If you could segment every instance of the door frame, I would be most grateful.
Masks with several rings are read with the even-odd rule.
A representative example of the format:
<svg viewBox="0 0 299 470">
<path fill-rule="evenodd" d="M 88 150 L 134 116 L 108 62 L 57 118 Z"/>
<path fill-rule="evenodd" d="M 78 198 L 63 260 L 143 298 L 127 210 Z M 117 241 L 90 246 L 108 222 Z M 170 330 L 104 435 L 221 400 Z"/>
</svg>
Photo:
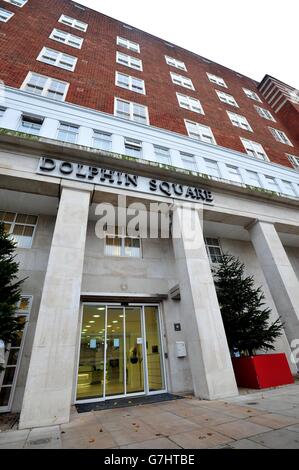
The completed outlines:
<svg viewBox="0 0 299 470">
<path fill-rule="evenodd" d="M 80 309 L 80 321 L 77 356 L 75 372 L 75 382 L 73 403 L 76 404 L 93 403 L 122 398 L 138 396 L 145 396 L 156 395 L 162 393 L 167 393 L 167 389 L 166 370 L 164 350 L 161 311 L 161 307 L 160 303 L 138 303 L 134 302 L 130 303 L 128 298 L 128 302 L 125 306 L 118 302 L 82 302 Z M 78 373 L 80 358 L 81 342 L 81 338 L 83 318 L 83 313 L 84 305 L 92 306 L 93 305 L 105 307 L 105 327 L 107 324 L 107 312 L 109 307 L 121 308 L 125 309 L 127 307 L 140 307 L 143 344 L 142 345 L 144 367 L 143 365 L 144 381 L 144 392 L 125 393 L 120 395 L 105 396 L 106 372 L 106 354 L 107 332 L 107 328 L 105 328 L 104 368 L 103 397 L 80 400 L 77 399 Z M 145 312 L 144 309 L 148 306 L 157 307 L 158 311 L 158 320 L 159 336 L 161 352 L 161 369 L 164 388 L 157 391 L 149 391 L 146 346 Z M 126 340 L 125 336 L 126 330 L 125 331 L 126 325 L 124 320 L 124 353 L 126 350 Z M 126 367 L 124 367 L 125 388 L 126 386 Z M 124 354 L 124 364 L 126 360 L 126 354 Z"/>
</svg>

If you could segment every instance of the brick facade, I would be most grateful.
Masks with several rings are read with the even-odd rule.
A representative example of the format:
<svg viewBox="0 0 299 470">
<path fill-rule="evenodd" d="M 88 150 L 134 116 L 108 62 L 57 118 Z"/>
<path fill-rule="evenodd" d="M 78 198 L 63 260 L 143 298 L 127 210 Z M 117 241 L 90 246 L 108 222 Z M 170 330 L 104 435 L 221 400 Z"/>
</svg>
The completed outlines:
<svg viewBox="0 0 299 470">
<path fill-rule="evenodd" d="M 293 132 L 289 132 L 284 120 L 275 115 L 276 123 L 258 116 L 254 104 L 263 107 L 273 112 L 261 95 L 262 104 L 247 98 L 242 88 L 247 88 L 258 93 L 257 82 L 218 64 L 206 60 L 202 57 L 176 46 L 171 47 L 163 40 L 136 29 L 128 29 L 120 22 L 87 8 L 83 10 L 68 0 L 30 0 L 21 8 L 0 0 L 1 7 L 16 14 L 6 23 L 0 23 L 0 77 L 6 85 L 19 88 L 30 71 L 66 81 L 71 84 L 65 101 L 113 114 L 114 100 L 115 96 L 148 106 L 151 125 L 187 135 L 184 119 L 188 119 L 211 127 L 218 145 L 244 152 L 240 136 L 261 144 L 271 161 L 282 165 L 291 166 L 285 154 L 290 153 L 299 156 L 299 136 Z M 37 57 L 44 46 L 78 57 L 78 61 L 74 73 L 60 68 L 37 61 Z M 115 70 L 144 79 L 146 89 L 146 96 L 115 86 Z M 54 27 L 84 38 L 82 49 L 77 49 L 48 38 Z M 176 91 L 199 99 L 206 115 L 199 114 L 180 108 L 177 101 Z M 138 71 L 116 63 L 116 50 L 140 58 L 143 63 L 143 71 Z M 61 13 L 89 24 L 86 32 L 82 32 L 58 22 Z M 246 131 L 232 125 L 226 111 L 230 111 L 246 117 L 254 132 Z M 191 79 L 195 87 L 194 91 L 173 84 L 170 77 L 170 70 Z M 142 51 L 138 54 L 116 45 L 117 35 L 139 43 Z M 283 130 L 291 139 L 295 147 L 276 142 L 269 130 L 268 126 Z M 232 95 L 239 104 L 239 108 L 222 103 L 216 94 L 216 89 Z M 168 66 L 165 60 L 165 55 L 181 60 L 186 64 L 187 72 Z M 207 79 L 207 72 L 223 78 L 229 88 L 215 85 Z"/>
</svg>

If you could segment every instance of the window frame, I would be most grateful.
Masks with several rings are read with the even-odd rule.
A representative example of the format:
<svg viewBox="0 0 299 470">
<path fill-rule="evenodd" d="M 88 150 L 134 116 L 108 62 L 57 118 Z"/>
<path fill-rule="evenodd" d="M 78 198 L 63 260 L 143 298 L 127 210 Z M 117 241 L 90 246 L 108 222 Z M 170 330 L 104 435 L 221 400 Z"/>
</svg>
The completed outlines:
<svg viewBox="0 0 299 470">
<path fill-rule="evenodd" d="M 143 71 L 143 67 L 142 60 L 129 55 L 119 51 L 116 51 L 116 63 L 117 63 L 126 67 L 128 67 L 134 70 L 141 71 L 141 72 Z M 126 56 L 129 59 L 128 64 L 126 64 L 120 61 L 119 58 L 120 55 Z M 132 60 L 138 61 L 140 64 L 140 68 L 137 68 L 131 65 Z"/>
<path fill-rule="evenodd" d="M 253 91 L 249 89 L 245 88 L 243 88 L 243 90 L 247 98 L 252 100 L 255 101 L 262 103 L 262 101 L 256 92 Z"/>
<path fill-rule="evenodd" d="M 0 19 L 0 22 L 7 23 L 15 14 L 14 12 L 10 12 L 10 11 L 5 9 L 5 8 L 0 7 L 0 11 L 4 12 L 4 14 L 9 14 L 9 16 L 5 19 Z"/>
<path fill-rule="evenodd" d="M 227 104 L 231 106 L 239 108 L 239 106 L 237 102 L 233 96 L 229 94 L 219 90 L 215 90 L 216 93 L 219 99 L 222 103 Z M 235 103 L 231 103 L 227 100 L 224 100 L 220 98 L 225 96 L 226 97 L 232 98 L 234 102 Z"/>
<path fill-rule="evenodd" d="M 171 155 L 170 148 L 166 147 L 165 147 L 162 145 L 158 145 L 154 144 L 154 153 L 156 161 L 160 164 L 168 166 L 173 166 L 172 164 L 172 160 Z M 165 154 L 164 156 L 163 153 L 159 154 L 159 150 L 165 151 Z M 168 161 L 167 162 L 163 161 L 162 160 L 165 155 L 165 157 L 166 160 L 166 157 Z M 161 161 L 159 158 L 161 157 L 158 155 L 162 155 Z M 166 154 L 167 151 L 167 156 Z"/>
<path fill-rule="evenodd" d="M 184 119 L 185 124 L 187 132 L 189 137 L 200 141 L 204 143 L 207 143 L 211 145 L 217 145 L 217 143 L 216 141 L 213 133 L 211 127 L 186 119 Z M 193 125 L 196 125 L 197 128 L 204 128 L 209 130 L 210 134 L 210 136 L 213 142 L 206 142 L 205 140 L 199 139 L 190 135 L 190 132 L 188 128 L 187 123 L 189 123 Z"/>
<path fill-rule="evenodd" d="M 282 144 L 287 145 L 294 147 L 294 146 L 288 137 L 285 132 L 278 129 L 273 128 L 268 126 L 268 128 L 272 136 L 278 142 Z M 280 138 L 281 135 L 283 135 L 283 138 Z"/>
<path fill-rule="evenodd" d="M 34 115 L 29 113 L 22 113 L 18 126 L 18 131 L 21 132 L 30 134 L 35 135 L 39 135 L 41 129 L 45 119 L 45 117 L 41 116 Z M 28 132 L 25 130 L 23 130 L 23 126 L 24 118 L 35 120 L 42 120 L 38 133 L 34 133 Z"/>
<path fill-rule="evenodd" d="M 182 109 L 186 109 L 190 111 L 194 112 L 198 114 L 205 115 L 203 108 L 199 99 L 191 97 L 187 95 L 181 94 L 183 93 L 176 92 L 176 94 L 179 105 Z M 190 107 L 182 106 L 179 97 L 182 97 L 188 102 L 189 106 Z M 194 108 L 192 105 L 191 101 L 195 101 L 198 102 L 199 106 L 198 105 L 199 110 L 194 109 Z"/>
<path fill-rule="evenodd" d="M 255 108 L 258 114 L 261 118 L 275 122 L 276 122 L 275 118 L 273 117 L 271 112 L 265 108 L 264 108 L 260 106 L 254 105 Z M 263 114 L 264 112 L 269 113 L 269 115 L 272 117 L 267 117 Z M 262 112 L 259 112 L 260 111 Z"/>
<path fill-rule="evenodd" d="M 246 117 L 233 112 L 226 110 L 227 113 L 231 123 L 234 127 L 237 127 L 243 130 L 245 130 L 253 133 L 253 130 Z M 246 127 L 244 127 L 243 128 L 242 123 L 245 124 Z M 235 124 L 233 120 L 237 121 L 237 124 Z"/>
<path fill-rule="evenodd" d="M 182 61 L 171 57 L 167 55 L 165 55 L 165 60 L 167 64 L 167 65 L 172 66 L 178 69 L 179 70 L 186 71 L 187 73 L 187 69 L 185 63 Z M 180 68 L 179 64 L 183 64 L 182 65 Z"/>
<path fill-rule="evenodd" d="M 82 21 L 68 16 L 69 15 L 62 14 L 58 20 L 58 22 L 65 25 L 73 28 L 82 32 L 86 32 L 88 28 L 88 24 Z M 72 24 L 66 23 L 62 21 L 64 17 L 70 19 Z M 83 26 L 84 24 L 84 29 L 79 28 L 76 26 L 76 22 L 81 23 Z"/>
<path fill-rule="evenodd" d="M 140 140 L 128 137 L 124 137 L 124 144 L 125 152 L 127 152 L 128 146 L 130 147 L 131 146 L 134 150 L 139 149 L 140 151 L 139 155 L 137 156 L 126 153 L 126 156 L 127 155 L 132 157 L 133 158 L 139 159 L 142 158 L 143 152 L 143 144 Z"/>
<path fill-rule="evenodd" d="M 6 2 L 13 5 L 14 6 L 21 8 L 29 1 L 27 0 L 18 0 L 24 3 L 21 4 L 21 5 L 10 0 L 3 0 Z"/>
<path fill-rule="evenodd" d="M 126 38 L 120 37 L 122 36 L 117 36 L 116 41 L 117 46 L 123 47 L 126 49 L 136 53 L 140 53 L 140 44 L 130 40 Z M 130 47 L 130 45 L 133 45 L 133 47 Z M 124 40 L 125 44 L 123 42 Z"/>
<path fill-rule="evenodd" d="M 128 236 L 126 233 L 126 229 L 123 227 L 115 227 L 116 229 L 114 234 L 109 234 L 109 229 L 106 233 L 104 240 L 104 256 L 110 258 L 119 258 L 138 259 L 142 259 L 143 257 L 142 241 L 141 236 L 131 237 L 133 236 Z M 129 256 L 125 254 L 125 240 L 128 239 L 138 239 L 139 241 L 139 256 Z M 121 241 L 120 251 L 120 255 L 111 254 L 113 255 L 111 255 L 107 253 L 107 237 L 111 237 L 120 239 Z M 121 233 L 119 235 L 119 229 L 121 229 Z"/>
<path fill-rule="evenodd" d="M 119 87 L 139 94 L 146 95 L 145 85 L 145 81 L 143 79 L 126 74 L 122 72 L 116 71 L 115 74 L 115 85 Z M 119 74 L 128 78 L 128 82 L 129 86 L 127 87 L 123 86 L 118 82 L 119 78 Z M 142 84 L 142 88 L 141 91 L 138 91 L 133 88 L 133 80 L 136 80 Z"/>
<path fill-rule="evenodd" d="M 220 242 L 218 238 L 210 237 L 204 237 L 205 245 L 206 250 L 210 264 L 217 265 L 215 264 L 219 264 L 219 261 L 214 261 L 212 260 L 212 256 L 223 256 L 223 251 Z M 212 255 L 209 248 L 218 248 L 221 254 L 219 255 Z M 208 243 L 208 240 L 217 240 L 217 244 L 214 244 Z"/>
<path fill-rule="evenodd" d="M 48 47 L 43 47 L 36 60 L 37 60 L 48 65 L 54 66 L 71 72 L 74 72 L 77 64 L 78 58 L 69 54 L 64 53 Z M 53 53 L 58 54 L 56 60 L 55 58 L 55 63 L 49 62 L 43 60 L 43 55 L 48 51 L 49 51 Z M 74 60 L 72 67 L 73 68 L 69 68 L 65 66 L 61 65 L 61 59 L 65 56 L 75 59 Z"/>
<path fill-rule="evenodd" d="M 81 49 L 84 41 L 84 38 L 82 38 L 71 33 L 65 32 L 67 31 L 60 30 L 57 28 L 53 28 L 53 29 L 49 36 L 49 39 L 51 39 L 56 42 L 62 44 L 67 45 L 75 49 Z M 60 33 L 64 34 L 68 37 L 72 37 L 76 38 L 80 40 L 80 45 L 78 46 L 71 44 L 68 42 L 68 38 L 66 41 L 61 41 L 57 39 L 54 37 L 55 33 Z"/>
<path fill-rule="evenodd" d="M 291 154 L 286 153 L 286 155 L 288 159 L 292 164 L 294 169 L 298 171 L 299 171 L 299 157 Z"/>
<path fill-rule="evenodd" d="M 240 137 L 240 139 L 247 155 L 257 159 L 260 160 L 266 161 L 270 161 L 268 156 L 263 147 L 260 143 L 253 141 L 252 140 Z M 263 158 L 260 158 L 256 155 L 252 155 L 252 154 L 247 152 L 247 148 L 245 146 L 244 142 L 249 142 L 253 148 L 250 150 L 254 150 L 252 151 L 256 152 L 254 148 L 256 146 L 260 147 L 262 149 L 264 156 Z"/>
<path fill-rule="evenodd" d="M 51 77 L 40 74 L 33 72 L 29 71 L 25 79 L 20 88 L 20 89 L 32 94 L 36 96 L 42 96 L 45 98 L 56 101 L 60 102 L 64 102 L 66 98 L 69 89 L 70 83 Z M 46 96 L 46 94 L 50 89 L 49 84 L 53 81 L 55 81 L 61 83 L 65 85 L 65 90 L 62 96 L 62 100 L 57 100 L 53 98 Z M 37 76 L 46 79 L 46 81 L 43 89 L 41 94 L 34 93 L 30 91 L 26 90 L 26 88 L 30 80 L 33 76 Z"/>
<path fill-rule="evenodd" d="M 93 129 L 92 142 L 92 148 L 99 150 L 110 152 L 108 151 L 112 151 L 112 135 L 111 133 L 96 129 Z M 110 143 L 109 149 L 105 149 L 100 147 L 96 147 L 94 144 L 94 142 L 96 138 L 96 134 L 98 134 L 105 135 L 110 137 L 109 143 Z"/>
<path fill-rule="evenodd" d="M 215 84 L 219 86 L 221 86 L 227 89 L 228 87 L 226 83 L 223 78 L 215 75 L 208 72 L 206 72 L 209 82 Z M 211 80 L 214 78 L 215 78 L 215 80 Z"/>
<path fill-rule="evenodd" d="M 77 144 L 79 135 L 80 127 L 80 125 L 75 124 L 64 121 L 59 121 L 59 124 L 57 128 L 57 132 L 56 137 L 60 142 L 64 142 L 69 143 L 75 145 Z M 67 140 L 63 140 L 59 138 L 59 132 L 62 131 L 61 126 L 63 126 L 63 125 L 72 127 L 77 129 L 79 131 L 77 132 L 72 132 L 70 131 L 71 134 L 75 134 L 76 135 L 76 139 L 75 142 L 71 142 Z M 66 130 L 66 132 L 70 132 L 68 131 Z"/>
<path fill-rule="evenodd" d="M 187 153 L 189 152 L 180 151 L 180 157 L 183 164 L 184 164 L 184 162 L 188 161 L 188 159 L 189 157 L 191 162 L 191 158 L 194 164 L 194 168 L 192 169 L 188 168 L 185 166 L 183 167 L 189 171 L 196 172 L 198 172 L 198 164 L 196 158 L 197 157 L 193 154 Z"/>
<path fill-rule="evenodd" d="M 174 72 L 170 72 L 171 79 L 173 84 L 191 90 L 195 91 L 195 88 L 193 83 L 191 79 L 187 77 L 180 75 Z M 180 80 L 181 78 L 181 83 L 178 83 L 174 81 L 175 77 L 179 77 Z M 184 84 L 184 80 L 185 81 L 189 82 L 191 86 L 188 86 Z"/>
<path fill-rule="evenodd" d="M 138 124 L 149 125 L 150 125 L 148 107 L 145 105 L 124 99 L 115 96 L 114 101 L 114 116 L 118 117 L 122 119 L 128 120 Z M 129 104 L 129 108 L 130 116 L 129 118 L 122 117 L 117 114 L 117 103 L 120 101 Z M 145 110 L 145 116 L 146 122 L 143 122 L 137 121 L 133 119 L 134 115 L 134 105 L 143 107 Z"/>
<path fill-rule="evenodd" d="M 10 224 L 10 229 L 8 233 L 8 234 L 13 236 L 13 232 L 15 225 L 20 225 L 28 227 L 33 227 L 33 230 L 30 242 L 30 246 L 19 246 L 17 240 L 16 243 L 17 243 L 16 248 L 19 249 L 23 249 L 27 250 L 32 248 L 34 238 L 35 238 L 36 231 L 39 219 L 39 216 L 32 214 L 9 211 L 5 211 L 1 209 L 0 212 L 7 212 L 15 214 L 14 220 L 11 222 L 6 221 L 2 221 L 5 225 L 5 223 Z M 24 215 L 29 216 L 36 217 L 36 223 L 34 224 L 30 224 L 19 222 L 17 222 L 17 216 L 19 215 Z"/>
</svg>

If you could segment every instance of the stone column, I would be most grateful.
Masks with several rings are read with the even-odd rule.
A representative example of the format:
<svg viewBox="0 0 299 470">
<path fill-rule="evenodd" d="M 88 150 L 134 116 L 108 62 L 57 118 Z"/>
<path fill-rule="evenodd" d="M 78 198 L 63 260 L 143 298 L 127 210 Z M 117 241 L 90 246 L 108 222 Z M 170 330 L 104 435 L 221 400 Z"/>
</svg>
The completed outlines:
<svg viewBox="0 0 299 470">
<path fill-rule="evenodd" d="M 90 197 L 93 186 L 88 184 L 63 181 L 62 186 L 62 192 L 53 237 L 44 284 L 26 385 L 19 427 L 20 429 L 61 424 L 69 421 L 76 357 L 76 345 L 79 321 L 79 312 L 81 285 Z"/>
<path fill-rule="evenodd" d="M 195 396 L 206 399 L 218 399 L 238 394 L 237 388 L 224 328 L 204 240 L 202 228 L 202 221 L 198 210 L 192 210 L 191 205 L 184 205 L 182 209 L 176 205 L 173 216 L 173 243 L 177 272 L 179 279 L 181 300 L 180 304 L 182 323 L 186 339 L 187 353 L 189 359 Z"/>
<path fill-rule="evenodd" d="M 299 338 L 299 283 L 295 273 L 273 224 L 268 222 L 258 220 L 246 227 L 250 234 L 252 242 L 269 287 L 278 312 L 285 324 L 284 328 L 289 342 Z"/>
</svg>

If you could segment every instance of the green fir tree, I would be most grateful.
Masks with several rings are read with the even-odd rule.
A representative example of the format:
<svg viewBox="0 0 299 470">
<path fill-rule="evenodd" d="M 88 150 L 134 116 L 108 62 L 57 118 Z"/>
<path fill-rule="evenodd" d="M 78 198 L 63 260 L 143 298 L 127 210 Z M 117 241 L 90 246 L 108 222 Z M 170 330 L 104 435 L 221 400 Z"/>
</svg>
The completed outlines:
<svg viewBox="0 0 299 470">
<path fill-rule="evenodd" d="M 265 297 L 261 287 L 256 288 L 254 285 L 254 280 L 253 276 L 245 276 L 244 273 L 245 266 L 238 258 L 229 254 L 224 254 L 218 268 L 214 269 L 216 289 L 228 343 L 231 353 L 237 351 L 242 355 L 254 355 L 257 350 L 274 350 L 273 342 L 282 334 L 283 326 L 279 318 L 271 324 L 270 319 L 271 309 L 266 307 L 264 301 Z"/>
<path fill-rule="evenodd" d="M 0 338 L 6 344 L 10 342 L 16 338 L 17 332 L 20 328 L 18 321 L 14 315 L 16 310 L 17 305 L 21 297 L 21 286 L 24 280 L 19 280 L 17 275 L 19 267 L 19 265 L 15 260 L 15 252 L 16 244 L 5 231 L 4 224 L 0 221 Z"/>
</svg>

